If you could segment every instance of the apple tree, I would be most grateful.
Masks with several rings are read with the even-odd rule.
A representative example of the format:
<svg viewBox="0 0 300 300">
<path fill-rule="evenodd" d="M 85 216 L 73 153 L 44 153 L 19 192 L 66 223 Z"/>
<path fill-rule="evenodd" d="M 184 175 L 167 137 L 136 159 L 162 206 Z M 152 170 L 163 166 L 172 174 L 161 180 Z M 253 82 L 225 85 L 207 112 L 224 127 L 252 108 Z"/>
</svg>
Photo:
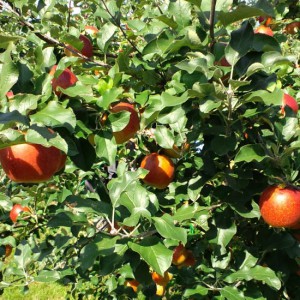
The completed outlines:
<svg viewBox="0 0 300 300">
<path fill-rule="evenodd" d="M 299 202 L 300 134 L 298 106 L 300 80 L 299 1 L 270 1 L 194 0 L 164 0 L 34 1 L 30 0 L 4 1 L 0 0 L 0 159 L 1 163 L 0 288 L 3 293 L 7 287 L 20 286 L 25 293 L 33 282 L 56 282 L 71 287 L 69 298 L 78 299 L 298 299 L 300 278 L 300 215 Z M 276 197 L 270 193 L 262 199 L 261 195 L 269 186 L 276 186 L 280 196 Z M 270 200 L 272 195 L 276 202 L 264 209 L 268 219 L 261 215 L 262 202 Z M 62 159 L 45 180 L 43 176 L 61 155 Z M 277 223 L 278 218 L 288 219 L 285 223 Z"/>
</svg>

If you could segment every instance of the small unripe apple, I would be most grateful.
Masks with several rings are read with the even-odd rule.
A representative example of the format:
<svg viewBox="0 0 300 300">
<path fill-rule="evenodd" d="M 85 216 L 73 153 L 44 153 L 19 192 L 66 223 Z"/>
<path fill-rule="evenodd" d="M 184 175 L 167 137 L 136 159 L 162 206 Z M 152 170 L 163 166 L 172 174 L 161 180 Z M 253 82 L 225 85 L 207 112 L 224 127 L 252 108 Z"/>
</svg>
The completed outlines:
<svg viewBox="0 0 300 300">
<path fill-rule="evenodd" d="M 63 93 L 57 89 L 60 87 L 64 89 L 66 89 L 74 85 L 78 80 L 76 76 L 70 69 L 67 68 L 56 78 L 53 77 L 52 82 L 51 80 L 52 87 L 56 95 L 59 96 Z M 54 76 L 55 72 L 57 68 L 57 65 L 54 65 L 51 69 L 49 73 L 50 76 Z"/>
<path fill-rule="evenodd" d="M 255 34 L 263 34 L 271 36 L 274 36 L 274 34 L 271 28 L 267 26 L 263 25 L 261 25 L 257 27 L 254 31 Z"/>
<path fill-rule="evenodd" d="M 12 220 L 13 223 L 16 223 L 17 221 L 17 219 L 21 212 L 30 212 L 30 210 L 27 206 L 23 207 L 23 206 L 19 204 L 15 204 L 12 208 L 9 215 L 11 220 Z"/>
<path fill-rule="evenodd" d="M 80 40 L 83 44 L 83 46 L 81 50 L 77 49 L 74 47 L 70 45 L 66 45 L 70 48 L 76 50 L 86 57 L 91 58 L 93 55 L 93 46 L 89 38 L 84 35 L 81 34 L 79 37 Z M 65 54 L 68 56 L 76 56 L 76 53 L 75 53 L 71 51 L 66 48 L 65 49 Z"/>
</svg>

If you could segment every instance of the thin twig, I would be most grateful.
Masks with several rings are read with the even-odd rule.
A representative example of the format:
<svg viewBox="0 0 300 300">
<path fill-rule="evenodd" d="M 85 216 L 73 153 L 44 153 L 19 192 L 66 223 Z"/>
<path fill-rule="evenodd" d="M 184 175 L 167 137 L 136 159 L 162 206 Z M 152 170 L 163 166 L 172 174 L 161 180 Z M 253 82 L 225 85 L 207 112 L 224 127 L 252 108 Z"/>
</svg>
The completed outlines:
<svg viewBox="0 0 300 300">
<path fill-rule="evenodd" d="M 119 22 L 117 22 L 117 21 L 110 11 L 106 4 L 104 0 L 101 0 L 102 4 L 104 5 L 105 9 L 107 12 L 111 17 L 116 26 L 120 29 L 124 37 L 130 44 L 139 55 L 143 55 L 142 54 L 133 42 L 128 38 L 126 33 Z"/>
</svg>

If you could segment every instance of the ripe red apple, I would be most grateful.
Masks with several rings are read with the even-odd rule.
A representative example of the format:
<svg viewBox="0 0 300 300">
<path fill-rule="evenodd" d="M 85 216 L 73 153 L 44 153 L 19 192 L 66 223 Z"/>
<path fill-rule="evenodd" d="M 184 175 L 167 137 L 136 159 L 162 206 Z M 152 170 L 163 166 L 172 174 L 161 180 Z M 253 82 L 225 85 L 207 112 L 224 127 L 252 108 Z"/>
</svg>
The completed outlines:
<svg viewBox="0 0 300 300">
<path fill-rule="evenodd" d="M 81 50 L 77 49 L 74 47 L 70 45 L 66 45 L 70 48 L 78 51 L 83 55 L 89 58 L 91 58 L 93 55 L 93 46 L 89 38 L 84 35 L 81 34 L 79 37 L 80 40 L 83 44 L 83 48 L 82 46 Z M 66 48 L 65 49 L 64 51 L 67 56 L 76 56 L 76 54 Z"/>
<path fill-rule="evenodd" d="M 294 112 L 296 115 L 298 111 L 298 104 L 295 98 L 294 98 L 288 94 L 284 93 L 284 95 L 282 101 L 281 113 L 284 114 L 285 114 L 284 108 L 286 107 L 284 106 L 289 106 Z"/>
<path fill-rule="evenodd" d="M 137 112 L 134 107 L 134 105 L 126 102 L 120 102 L 115 105 L 114 104 L 110 110 L 113 113 L 117 113 L 122 111 L 126 111 L 130 112 L 130 116 L 129 123 L 122 130 L 117 132 L 113 132 L 113 134 L 115 138 L 117 144 L 121 144 L 127 141 L 131 138 L 133 138 L 137 131 L 139 130 L 140 126 L 140 120 Z"/>
<path fill-rule="evenodd" d="M 158 189 L 163 189 L 167 187 L 173 180 L 175 173 L 175 167 L 173 161 L 167 156 L 156 153 L 151 153 L 143 158 L 140 167 L 145 169 L 149 171 L 147 175 L 142 179 L 145 183 Z"/>
<path fill-rule="evenodd" d="M 17 219 L 20 213 L 23 212 L 30 212 L 30 210 L 27 206 L 23 207 L 23 206 L 19 204 L 15 204 L 12 208 L 9 215 L 11 220 L 12 220 L 13 223 L 17 222 Z"/>
<path fill-rule="evenodd" d="M 56 95 L 60 96 L 62 93 L 62 92 L 57 90 L 58 87 L 60 87 L 64 89 L 66 89 L 69 87 L 74 85 L 78 80 L 76 76 L 70 69 L 66 68 L 57 78 L 53 78 L 51 82 L 52 86 L 53 89 Z M 57 65 L 54 65 L 51 69 L 49 73 L 53 77 L 57 68 Z"/>
<path fill-rule="evenodd" d="M 255 34 L 263 34 L 271 36 L 275 35 L 274 34 L 271 28 L 267 26 L 263 25 L 261 25 L 257 27 L 254 31 Z"/>
<path fill-rule="evenodd" d="M 25 143 L 11 146 L 0 150 L 0 161 L 3 169 L 7 176 L 13 181 L 21 183 L 37 183 L 47 181 L 65 165 L 66 155 L 60 150 L 54 147 L 45 147 L 39 144 L 33 144 Z"/>
<path fill-rule="evenodd" d="M 274 227 L 279 227 L 292 228 L 296 226 L 300 221 L 300 191 L 296 189 L 289 187 L 270 186 L 265 189 L 261 195 L 259 200 L 259 204 L 261 215 L 265 222 L 270 225 Z"/>
</svg>

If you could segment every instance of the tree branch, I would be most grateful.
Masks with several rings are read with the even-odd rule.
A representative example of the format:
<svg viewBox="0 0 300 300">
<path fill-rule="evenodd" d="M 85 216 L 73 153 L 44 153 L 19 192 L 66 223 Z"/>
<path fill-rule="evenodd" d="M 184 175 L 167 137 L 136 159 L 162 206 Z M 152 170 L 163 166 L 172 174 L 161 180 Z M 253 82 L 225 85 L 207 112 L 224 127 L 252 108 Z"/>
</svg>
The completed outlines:
<svg viewBox="0 0 300 300">
<path fill-rule="evenodd" d="M 214 29 L 215 16 L 216 6 L 217 0 L 211 0 L 211 5 L 210 18 L 209 23 L 210 21 L 210 35 L 211 41 L 210 46 L 210 50 L 212 53 L 214 46 L 215 42 Z"/>
</svg>

